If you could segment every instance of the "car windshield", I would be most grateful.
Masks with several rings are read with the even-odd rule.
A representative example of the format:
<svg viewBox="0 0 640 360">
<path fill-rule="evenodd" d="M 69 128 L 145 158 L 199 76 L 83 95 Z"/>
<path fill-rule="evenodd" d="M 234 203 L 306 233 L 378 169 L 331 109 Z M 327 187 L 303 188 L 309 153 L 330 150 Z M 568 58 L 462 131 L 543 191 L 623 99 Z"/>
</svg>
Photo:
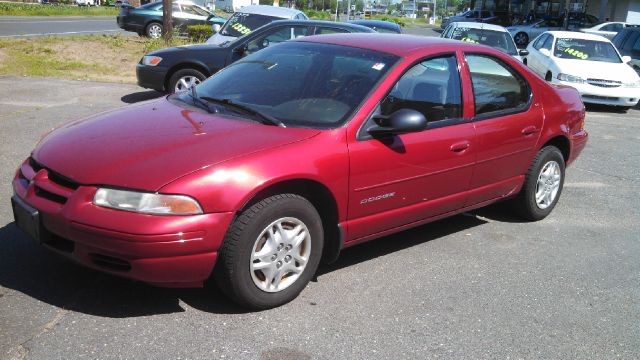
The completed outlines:
<svg viewBox="0 0 640 360">
<path fill-rule="evenodd" d="M 617 63 L 621 63 L 622 61 L 611 43 L 601 41 L 580 39 L 564 38 L 559 38 L 556 42 L 556 46 L 554 52 L 554 56 L 565 59 L 584 60 Z"/>
<path fill-rule="evenodd" d="M 328 44 L 301 42 L 296 41 L 274 45 L 248 56 L 219 72 L 196 87 L 198 97 L 205 101 L 210 100 L 215 105 L 227 103 L 238 104 L 266 117 L 278 120 L 288 127 L 335 128 L 345 123 L 350 116 L 388 71 L 398 61 L 399 57 L 389 54 L 357 48 Z M 188 104 L 192 102 L 189 91 L 175 95 L 184 103 Z M 225 113 L 224 107 L 219 113 Z"/>
<path fill-rule="evenodd" d="M 255 14 L 236 12 L 232 16 L 223 26 L 219 34 L 226 36 L 239 37 L 250 33 L 254 30 L 262 26 L 275 20 L 281 20 L 281 18 L 270 16 Z"/>
<path fill-rule="evenodd" d="M 498 49 L 510 55 L 517 55 L 517 51 L 511 36 L 508 32 L 503 32 L 491 30 L 473 28 L 463 27 L 456 27 L 451 34 L 452 39 L 481 44 L 490 46 Z"/>
</svg>

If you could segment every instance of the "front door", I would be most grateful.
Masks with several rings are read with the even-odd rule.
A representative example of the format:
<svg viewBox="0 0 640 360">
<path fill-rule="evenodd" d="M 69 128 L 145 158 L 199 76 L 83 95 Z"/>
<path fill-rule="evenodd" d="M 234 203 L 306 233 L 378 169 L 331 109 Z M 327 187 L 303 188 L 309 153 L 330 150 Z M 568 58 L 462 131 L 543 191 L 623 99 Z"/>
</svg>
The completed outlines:
<svg viewBox="0 0 640 360">
<path fill-rule="evenodd" d="M 466 200 L 465 192 L 468 188 L 475 160 L 476 141 L 473 123 L 463 120 L 461 88 L 457 59 L 454 53 L 424 60 L 414 65 L 400 78 L 380 104 L 377 112 L 387 116 L 400 109 L 410 108 L 422 112 L 429 122 L 429 127 L 423 131 L 377 138 L 371 137 L 365 130 L 374 123 L 370 118 L 359 131 L 358 138 L 349 142 L 350 172 L 348 241 L 353 240 L 452 211 L 463 206 Z"/>
</svg>

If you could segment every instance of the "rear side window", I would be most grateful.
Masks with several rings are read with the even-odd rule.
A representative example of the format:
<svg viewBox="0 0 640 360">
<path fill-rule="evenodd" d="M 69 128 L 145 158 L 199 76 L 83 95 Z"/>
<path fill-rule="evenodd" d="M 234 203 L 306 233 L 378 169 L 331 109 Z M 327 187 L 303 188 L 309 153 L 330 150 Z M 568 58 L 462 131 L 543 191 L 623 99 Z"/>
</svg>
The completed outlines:
<svg viewBox="0 0 640 360">
<path fill-rule="evenodd" d="M 348 31 L 344 29 L 333 28 L 317 27 L 316 30 L 315 34 L 317 35 L 322 34 L 344 33 L 348 33 Z"/>
<path fill-rule="evenodd" d="M 530 89 L 526 81 L 510 67 L 499 60 L 485 55 L 473 54 L 467 54 L 465 55 L 469 68 L 471 77 L 475 103 L 475 115 L 497 115 L 508 113 L 517 112 L 525 110 L 528 106 L 531 94 Z"/>
<path fill-rule="evenodd" d="M 428 122 L 449 119 L 460 118 L 462 114 L 460 80 L 455 55 L 450 55 L 423 61 L 414 66 L 403 75 L 394 86 L 392 90 L 382 103 L 381 108 L 383 114 L 390 114 L 399 109 L 408 108 L 416 110 L 424 114 Z"/>
</svg>

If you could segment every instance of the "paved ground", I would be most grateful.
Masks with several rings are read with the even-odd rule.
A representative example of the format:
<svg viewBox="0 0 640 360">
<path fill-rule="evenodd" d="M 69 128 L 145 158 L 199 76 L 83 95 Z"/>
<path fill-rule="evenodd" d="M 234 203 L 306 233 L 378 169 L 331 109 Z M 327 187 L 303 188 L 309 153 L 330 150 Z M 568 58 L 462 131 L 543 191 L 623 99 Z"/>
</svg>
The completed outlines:
<svg viewBox="0 0 640 360">
<path fill-rule="evenodd" d="M 132 32 L 126 32 L 118 27 L 115 16 L 93 17 L 94 16 L 82 17 L 75 16 L 65 17 L 57 17 L 45 16 L 41 17 L 27 16 L 0 16 L 0 38 L 15 37 L 29 37 L 53 35 L 71 35 L 94 34 L 117 34 L 138 35 Z"/>
<path fill-rule="evenodd" d="M 590 143 L 578 161 L 569 169 L 561 200 L 551 217 L 536 223 L 522 223 L 501 208 L 494 207 L 434 223 L 346 250 L 336 265 L 321 268 L 318 275 L 296 301 L 277 309 L 249 314 L 226 300 L 215 290 L 165 290 L 104 275 L 68 263 L 32 243 L 13 225 L 9 203 L 12 173 L 46 130 L 69 120 L 156 96 L 135 86 L 26 78 L 0 78 L 0 359 L 160 358 L 321 359 L 425 358 L 640 359 L 640 166 L 640 110 L 620 114 L 603 107 L 588 112 L 587 127 L 591 134 Z"/>
</svg>

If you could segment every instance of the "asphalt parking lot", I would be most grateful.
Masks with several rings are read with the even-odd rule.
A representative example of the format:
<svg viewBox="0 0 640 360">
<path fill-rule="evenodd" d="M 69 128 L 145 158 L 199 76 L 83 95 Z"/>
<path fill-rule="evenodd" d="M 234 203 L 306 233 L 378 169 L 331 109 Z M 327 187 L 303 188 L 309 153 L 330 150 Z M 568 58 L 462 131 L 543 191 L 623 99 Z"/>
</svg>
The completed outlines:
<svg viewBox="0 0 640 360">
<path fill-rule="evenodd" d="M 501 206 L 494 206 L 427 225 L 348 249 L 335 264 L 321 268 L 316 278 L 294 302 L 273 310 L 248 313 L 225 299 L 216 289 L 162 289 L 101 274 L 69 263 L 32 243 L 13 223 L 10 203 L 12 174 L 43 134 L 59 124 L 91 114 L 157 97 L 157 93 L 129 85 L 43 79 L 0 77 L 0 334 L 0 359 L 160 358 L 305 359 L 497 358 L 550 359 L 640 359 L 640 146 L 640 109 L 621 114 L 607 107 L 589 108 L 586 125 L 591 140 L 578 161 L 568 168 L 564 191 L 556 210 L 546 219 L 536 223 L 522 223 Z"/>
</svg>

